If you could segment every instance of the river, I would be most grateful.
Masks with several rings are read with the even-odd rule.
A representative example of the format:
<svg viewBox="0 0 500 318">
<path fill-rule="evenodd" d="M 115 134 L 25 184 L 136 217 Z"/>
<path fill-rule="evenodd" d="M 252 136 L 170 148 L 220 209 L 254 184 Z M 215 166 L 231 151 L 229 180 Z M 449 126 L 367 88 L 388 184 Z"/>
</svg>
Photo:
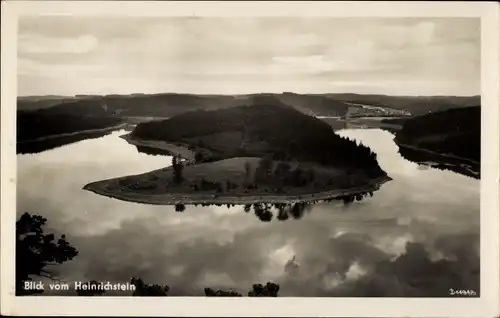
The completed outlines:
<svg viewBox="0 0 500 318">
<path fill-rule="evenodd" d="M 116 282 L 128 282 L 132 276 L 139 276 L 147 283 L 169 284 L 171 296 L 204 295 L 203 288 L 232 289 L 245 294 L 254 283 L 276 282 L 280 284 L 279 296 L 446 296 L 450 288 L 474 288 L 478 293 L 479 275 L 479 181 L 453 172 L 429 168 L 425 170 L 401 157 L 390 133 L 379 129 L 338 131 L 370 147 L 377 155 L 380 165 L 393 180 L 383 185 L 373 196 L 347 206 L 337 203 L 319 203 L 313 206 L 299 219 L 277 220 L 262 223 L 252 212 L 244 212 L 242 207 L 186 207 L 185 212 L 176 212 L 172 206 L 155 206 L 119 201 L 82 190 L 82 186 L 93 181 L 145 172 L 170 165 L 171 157 L 142 154 L 119 136 L 127 132 L 121 129 L 101 138 L 84 140 L 40 153 L 18 155 L 17 213 L 40 214 L 48 219 L 47 231 L 66 235 L 69 242 L 79 250 L 79 256 L 57 268 L 59 276 L 65 282 L 93 280 Z"/>
</svg>

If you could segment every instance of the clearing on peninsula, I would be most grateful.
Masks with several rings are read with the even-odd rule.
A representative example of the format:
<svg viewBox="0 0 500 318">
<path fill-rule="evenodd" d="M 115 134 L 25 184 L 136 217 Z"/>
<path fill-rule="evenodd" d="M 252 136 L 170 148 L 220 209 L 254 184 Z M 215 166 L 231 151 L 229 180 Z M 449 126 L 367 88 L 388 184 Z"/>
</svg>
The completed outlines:
<svg viewBox="0 0 500 318">
<path fill-rule="evenodd" d="M 291 203 L 299 201 L 316 201 L 355 195 L 375 191 L 385 182 L 391 180 L 378 164 L 376 154 L 367 147 L 335 134 L 329 124 L 315 117 L 307 115 L 273 98 L 256 98 L 242 106 L 207 111 L 199 110 L 188 112 L 163 120 L 140 123 L 129 135 L 123 136 L 131 145 L 171 153 L 173 162 L 165 162 L 166 168 L 140 174 L 99 181 L 85 185 L 84 189 L 106 196 L 126 201 L 162 205 L 187 204 L 250 204 L 263 202 L 276 203 Z"/>
</svg>

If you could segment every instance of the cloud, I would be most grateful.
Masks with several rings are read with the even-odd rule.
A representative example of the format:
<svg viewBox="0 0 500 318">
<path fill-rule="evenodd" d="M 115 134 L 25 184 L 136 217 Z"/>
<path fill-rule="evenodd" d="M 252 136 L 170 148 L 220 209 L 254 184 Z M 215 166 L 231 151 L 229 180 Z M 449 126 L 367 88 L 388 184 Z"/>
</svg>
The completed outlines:
<svg viewBox="0 0 500 318">
<path fill-rule="evenodd" d="M 463 237 L 458 236 L 454 237 L 447 237 L 446 240 L 460 240 L 464 250 L 469 257 L 466 261 L 451 261 L 443 259 L 431 261 L 428 253 L 423 245 L 419 243 L 408 243 L 404 254 L 391 261 L 384 261 L 376 264 L 375 269 L 356 280 L 343 284 L 331 294 L 331 296 L 360 297 L 386 296 L 391 297 L 405 296 L 410 297 L 442 297 L 449 296 L 449 289 L 468 289 L 475 290 L 479 296 L 479 262 L 478 253 L 473 244 L 477 241 L 477 237 L 473 240 L 463 240 Z M 444 250 L 445 253 L 454 253 L 449 250 Z"/>
<path fill-rule="evenodd" d="M 96 48 L 98 44 L 97 38 L 91 35 L 82 35 L 75 38 L 53 38 L 36 35 L 25 34 L 20 36 L 19 37 L 18 49 L 21 53 L 42 54 L 48 54 L 52 53 L 56 54 L 60 53 L 79 54 L 90 52 Z"/>
<path fill-rule="evenodd" d="M 233 93 L 297 91 L 297 92 L 346 92 L 432 95 L 441 94 L 467 95 L 479 92 L 480 57 L 479 46 L 479 23 L 477 19 L 408 19 L 312 18 L 247 18 L 243 19 L 215 18 L 114 18 L 110 19 L 77 17 L 34 17 L 21 19 L 19 42 L 19 89 L 22 94 L 130 93 L 139 92 L 149 93 L 170 91 L 208 93 Z"/>
<path fill-rule="evenodd" d="M 433 95 L 438 94 L 468 95 L 477 93 L 480 89 L 479 19 L 458 19 L 306 18 L 141 18 L 135 17 L 110 19 L 77 17 L 33 17 L 21 19 L 19 42 L 19 89 L 22 95 L 30 94 L 121 93 L 178 91 L 196 93 L 234 93 L 295 91 L 320 93 L 346 91 L 372 93 Z M 30 63 L 39 63 L 38 67 L 29 72 Z M 378 85 L 385 81 L 393 81 L 396 85 Z M 364 85 L 339 85 L 350 81 Z"/>
</svg>

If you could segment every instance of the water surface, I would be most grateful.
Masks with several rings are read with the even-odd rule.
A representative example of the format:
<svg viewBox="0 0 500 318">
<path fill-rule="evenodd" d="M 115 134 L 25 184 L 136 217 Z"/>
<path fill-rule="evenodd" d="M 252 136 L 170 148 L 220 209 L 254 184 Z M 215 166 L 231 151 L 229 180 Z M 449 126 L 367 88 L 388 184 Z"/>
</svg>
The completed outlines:
<svg viewBox="0 0 500 318">
<path fill-rule="evenodd" d="M 449 288 L 474 288 L 478 293 L 479 193 L 479 180 L 446 171 L 431 168 L 424 170 L 401 157 L 390 133 L 377 129 L 342 130 L 337 133 L 360 141 L 377 153 L 380 166 L 393 178 L 371 197 L 347 206 L 337 203 L 320 203 L 313 206 L 302 218 L 283 221 L 262 222 L 251 212 L 245 213 L 242 207 L 187 207 L 184 212 L 176 212 L 173 206 L 155 206 L 119 201 L 82 190 L 82 185 L 99 180 L 144 172 L 170 165 L 172 157 L 143 154 L 118 136 L 127 132 L 122 130 L 101 138 L 86 140 L 36 154 L 18 155 L 17 215 L 25 212 L 42 215 L 48 219 L 47 230 L 66 234 L 70 243 L 80 251 L 77 257 L 59 267 L 59 275 L 63 280 L 127 282 L 133 276 L 139 276 L 147 283 L 169 284 L 171 295 L 203 295 L 203 287 L 232 289 L 244 293 L 251 289 L 252 284 L 272 281 L 280 284 L 279 296 L 447 296 Z"/>
</svg>

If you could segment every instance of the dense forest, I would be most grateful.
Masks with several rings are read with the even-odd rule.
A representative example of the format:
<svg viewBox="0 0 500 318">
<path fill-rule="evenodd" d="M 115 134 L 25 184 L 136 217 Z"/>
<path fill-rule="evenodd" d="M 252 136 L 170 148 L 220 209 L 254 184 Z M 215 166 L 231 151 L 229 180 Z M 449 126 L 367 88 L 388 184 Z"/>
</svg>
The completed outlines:
<svg viewBox="0 0 500 318">
<path fill-rule="evenodd" d="M 397 132 L 395 140 L 399 143 L 433 151 L 443 154 L 452 155 L 479 162 L 481 149 L 481 110 L 480 106 L 472 106 L 474 107 L 457 108 L 415 117 L 404 122 L 402 129 Z"/>
<path fill-rule="evenodd" d="M 263 202 L 255 204 L 248 204 L 244 205 L 243 210 L 246 214 L 252 212 L 261 222 L 270 222 L 274 219 L 280 221 L 295 220 L 299 220 L 312 210 L 313 205 L 322 202 L 329 202 L 338 201 L 342 202 L 345 207 L 347 207 L 357 201 L 361 201 L 368 197 L 373 197 L 374 192 L 370 191 L 371 192 L 360 192 L 356 194 L 342 196 L 325 200 L 307 201 L 292 203 L 267 203 Z M 176 212 L 182 212 L 186 211 L 186 205 L 182 204 L 176 204 L 175 207 Z M 211 206 L 221 207 L 225 205 L 221 204 L 212 204 L 206 203 L 204 204 L 193 204 L 193 206 L 200 206 L 204 207 Z M 227 208 L 231 208 L 237 205 L 234 204 L 226 204 Z"/>
<path fill-rule="evenodd" d="M 367 147 L 335 134 L 330 125 L 312 116 L 307 116 L 293 108 L 274 100 L 263 99 L 250 106 L 243 106 L 211 111 L 204 111 L 200 110 L 182 114 L 163 121 L 154 121 L 139 124 L 132 133 L 132 137 L 153 140 L 161 140 L 174 143 L 180 142 L 208 149 L 222 156 L 216 159 L 235 157 L 262 157 L 271 156 L 273 160 L 295 160 L 319 163 L 325 165 L 347 166 L 366 169 L 372 168 L 377 172 L 381 171 L 378 165 L 375 154 Z"/>
<path fill-rule="evenodd" d="M 79 132 L 84 130 L 99 129 L 110 127 L 120 124 L 122 120 L 118 118 L 99 116 L 78 116 L 63 114 L 49 114 L 43 111 L 30 111 L 26 112 L 17 112 L 17 142 L 24 142 L 38 138 L 61 134 Z"/>
</svg>

